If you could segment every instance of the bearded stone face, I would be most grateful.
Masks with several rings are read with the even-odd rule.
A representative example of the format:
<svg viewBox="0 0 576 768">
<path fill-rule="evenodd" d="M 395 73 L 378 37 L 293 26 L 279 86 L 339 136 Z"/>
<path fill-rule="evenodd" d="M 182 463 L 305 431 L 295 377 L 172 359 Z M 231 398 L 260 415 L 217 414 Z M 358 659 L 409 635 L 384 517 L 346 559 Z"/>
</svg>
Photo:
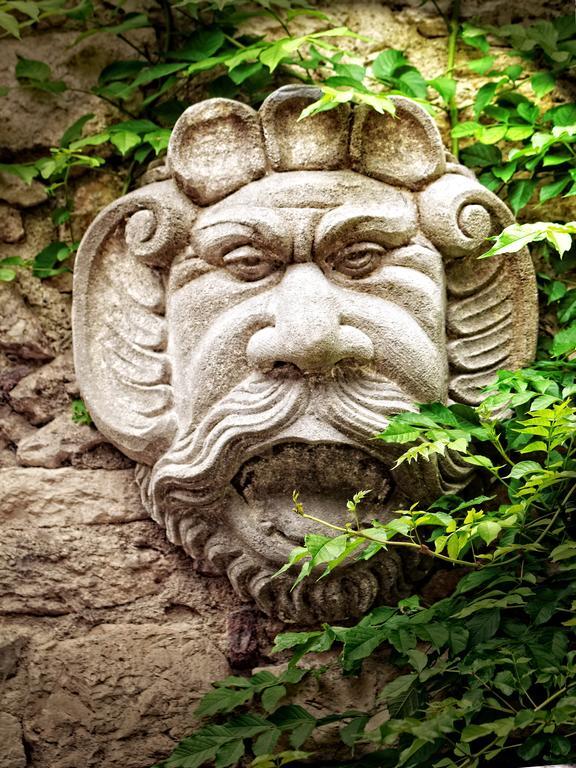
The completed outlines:
<svg viewBox="0 0 576 768">
<path fill-rule="evenodd" d="M 261 110 L 264 139 L 245 106 L 219 99 L 191 108 L 175 128 L 170 157 L 174 178 L 128 195 L 102 214 L 83 240 L 76 273 L 75 342 L 77 368 L 84 396 L 100 430 L 135 460 L 144 503 L 169 536 L 198 561 L 200 571 L 227 572 L 237 593 L 287 621 L 337 620 L 362 613 L 376 600 L 400 597 L 426 571 L 417 558 L 401 558 L 392 551 L 364 563 L 350 563 L 322 582 L 307 580 L 291 593 L 292 577 L 270 578 L 307 532 L 327 533 L 292 513 L 291 495 L 297 489 L 308 511 L 336 525 L 345 521 L 345 500 L 362 487 L 372 491 L 362 506 L 365 522 L 464 485 L 468 473 L 450 460 L 393 469 L 398 449 L 372 439 L 394 414 L 421 402 L 458 400 L 473 403 L 497 367 L 521 364 L 533 351 L 535 316 L 533 276 L 526 253 L 506 261 L 476 262 L 487 235 L 509 222 L 503 204 L 457 166 L 447 167 L 438 134 L 426 112 L 399 98 L 399 126 L 388 116 L 356 116 L 348 150 L 349 115 L 296 122 L 300 110 L 316 95 L 308 89 L 288 88 L 274 93 Z M 385 154 L 381 173 L 372 154 Z"/>
</svg>

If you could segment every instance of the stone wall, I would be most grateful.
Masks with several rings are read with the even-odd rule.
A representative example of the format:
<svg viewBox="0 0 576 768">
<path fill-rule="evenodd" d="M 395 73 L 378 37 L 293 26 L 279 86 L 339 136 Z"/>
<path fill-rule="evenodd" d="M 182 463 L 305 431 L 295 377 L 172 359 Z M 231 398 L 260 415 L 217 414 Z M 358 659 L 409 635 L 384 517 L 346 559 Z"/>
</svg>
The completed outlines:
<svg viewBox="0 0 576 768">
<path fill-rule="evenodd" d="M 131 464 L 91 427 L 76 425 L 70 419 L 70 400 L 78 395 L 70 352 L 71 281 L 69 274 L 41 282 L 22 269 L 13 284 L 0 284 L 0 607 L 3 622 L 0 631 L 0 768 L 146 768 L 169 752 L 175 741 L 191 730 L 193 706 L 212 680 L 226 676 L 231 666 L 249 668 L 269 661 L 267 653 L 273 634 L 280 628 L 237 602 L 226 579 L 195 572 L 192 563 L 144 513 L 132 476 Z M 51 62 L 56 73 L 86 91 L 106 63 L 134 55 L 120 40 L 95 36 L 71 49 L 76 34 L 49 27 L 17 41 L 3 39 L 0 78 L 13 88 L 1 104 L 0 161 L 34 158 L 56 143 L 65 128 L 82 114 L 93 111 L 95 127 L 114 117 L 114 110 L 90 95 L 70 92 L 64 96 L 40 95 L 16 87 L 12 74 L 17 54 Z M 389 46 L 408 50 L 412 61 L 430 78 L 442 74 L 447 37 L 442 22 L 416 0 L 411 3 L 350 2 L 328 4 L 337 21 L 373 38 L 372 53 Z M 0 173 L 0 256 L 32 257 L 59 234 L 51 225 L 45 187 L 35 182 L 30 186 Z M 73 182 L 74 206 L 73 225 L 78 237 L 98 211 L 120 194 L 122 180 L 109 172 L 77 177 Z M 463 15 L 496 24 L 522 20 L 527 14 L 526 0 L 466 0 Z M 571 11 L 568 1 L 530 2 L 530 18 L 548 18 Z M 464 67 L 457 73 L 471 93 L 479 84 Z M 352 687 L 341 694 L 356 699 L 361 693 Z M 322 690 L 309 691 L 310 700 L 321 698 Z"/>
</svg>

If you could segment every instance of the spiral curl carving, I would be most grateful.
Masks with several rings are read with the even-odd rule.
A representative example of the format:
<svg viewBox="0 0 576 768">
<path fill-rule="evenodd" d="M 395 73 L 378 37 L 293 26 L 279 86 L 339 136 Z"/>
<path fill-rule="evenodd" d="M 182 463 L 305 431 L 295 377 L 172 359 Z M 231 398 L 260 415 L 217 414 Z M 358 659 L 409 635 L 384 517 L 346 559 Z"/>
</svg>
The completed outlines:
<svg viewBox="0 0 576 768">
<path fill-rule="evenodd" d="M 419 195 L 419 204 L 420 218 L 423 231 L 440 251 L 447 257 L 477 256 L 490 247 L 487 238 L 512 222 L 512 217 L 506 206 L 498 197 L 472 178 L 459 174 L 447 174 L 431 184 Z"/>
</svg>

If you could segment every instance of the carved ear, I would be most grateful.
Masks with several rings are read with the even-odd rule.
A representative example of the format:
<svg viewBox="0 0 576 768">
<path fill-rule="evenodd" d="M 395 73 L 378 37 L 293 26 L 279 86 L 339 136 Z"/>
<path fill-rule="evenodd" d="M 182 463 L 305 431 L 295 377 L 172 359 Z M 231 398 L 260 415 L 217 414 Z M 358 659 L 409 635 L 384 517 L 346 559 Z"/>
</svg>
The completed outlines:
<svg viewBox="0 0 576 768">
<path fill-rule="evenodd" d="M 239 102 L 220 98 L 216 98 L 201 102 L 188 108 L 177 121 L 171 136 L 168 149 L 169 164 L 178 184 L 197 205 L 207 205 L 217 201 L 248 183 L 263 176 L 266 170 L 266 160 L 258 115 L 252 108 Z"/>
<path fill-rule="evenodd" d="M 364 104 L 355 108 L 350 148 L 353 170 L 392 184 L 405 186 L 411 189 L 420 189 L 425 184 L 442 175 L 446 169 L 445 152 L 440 133 L 434 121 L 424 109 L 411 100 L 401 97 L 392 97 L 396 108 L 395 115 L 379 113 Z"/>
<path fill-rule="evenodd" d="M 83 398 L 100 431 L 126 454 L 139 462 L 152 463 L 162 454 L 172 440 L 174 428 L 169 368 L 165 353 L 164 287 L 160 268 L 167 267 L 173 255 L 184 246 L 190 222 L 194 215 L 193 207 L 175 188 L 172 181 L 164 181 L 134 192 L 108 207 L 96 219 L 86 233 L 79 249 L 75 265 L 73 318 L 75 366 Z"/>
<path fill-rule="evenodd" d="M 491 246 L 488 237 L 496 234 L 514 221 L 512 214 L 503 202 L 476 180 L 460 173 L 449 173 L 428 186 L 419 196 L 419 207 L 422 230 L 445 257 L 448 298 L 448 313 L 447 324 L 449 361 L 451 370 L 450 393 L 456 400 L 476 404 L 481 400 L 480 389 L 492 381 L 498 369 L 519 367 L 533 359 L 536 344 L 538 311 L 534 271 L 529 253 L 526 248 L 517 253 L 481 261 L 477 258 Z"/>
<path fill-rule="evenodd" d="M 322 96 L 322 91 L 315 87 L 300 85 L 289 85 L 274 91 L 263 103 L 259 111 L 265 138 L 267 155 L 274 171 L 307 170 L 332 170 L 348 166 L 349 105 L 343 104 L 331 110 L 322 112 L 299 122 L 300 113 L 307 107 Z"/>
</svg>

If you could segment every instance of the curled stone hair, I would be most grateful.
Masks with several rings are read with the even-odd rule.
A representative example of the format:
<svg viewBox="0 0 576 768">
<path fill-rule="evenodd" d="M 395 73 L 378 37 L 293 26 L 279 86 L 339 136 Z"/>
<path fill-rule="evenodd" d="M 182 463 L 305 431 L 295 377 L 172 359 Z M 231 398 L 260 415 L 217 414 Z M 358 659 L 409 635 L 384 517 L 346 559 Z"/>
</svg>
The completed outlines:
<svg viewBox="0 0 576 768">
<path fill-rule="evenodd" d="M 193 224 L 199 210 L 264 177 L 291 171 L 351 171 L 398 188 L 414 200 L 420 238 L 442 254 L 446 278 L 446 340 L 449 368 L 449 396 L 455 401 L 476 405 L 482 387 L 491 381 L 498 369 L 519 367 L 533 357 L 537 328 L 537 299 L 532 263 L 526 249 L 511 255 L 480 261 L 476 258 L 489 248 L 488 239 L 514 220 L 504 203 L 446 153 L 437 126 L 422 106 L 402 97 L 393 97 L 397 114 L 380 114 L 366 106 L 344 105 L 299 121 L 300 112 L 321 94 L 310 86 L 286 86 L 272 93 L 257 111 L 237 101 L 216 98 L 189 107 L 176 123 L 168 148 L 169 178 L 126 195 L 104 210 L 87 231 L 78 252 L 75 274 L 73 322 L 76 369 L 83 396 L 99 430 L 142 467 L 137 471 L 147 501 L 151 470 L 177 439 L 178 425 L 175 413 L 165 311 L 166 288 L 172 262 L 185 260 Z M 260 595 L 260 605 L 270 611 L 279 600 L 277 583 L 271 584 L 244 552 L 223 558 L 231 580 L 241 594 Z M 192 524 L 180 510 L 169 522 L 163 512 L 152 512 L 172 532 L 171 538 L 182 543 Z M 369 580 L 370 603 L 380 588 L 373 571 Z M 312 616 L 301 606 L 297 615 L 304 620 Z M 285 612 L 296 610 L 293 601 Z"/>
</svg>

